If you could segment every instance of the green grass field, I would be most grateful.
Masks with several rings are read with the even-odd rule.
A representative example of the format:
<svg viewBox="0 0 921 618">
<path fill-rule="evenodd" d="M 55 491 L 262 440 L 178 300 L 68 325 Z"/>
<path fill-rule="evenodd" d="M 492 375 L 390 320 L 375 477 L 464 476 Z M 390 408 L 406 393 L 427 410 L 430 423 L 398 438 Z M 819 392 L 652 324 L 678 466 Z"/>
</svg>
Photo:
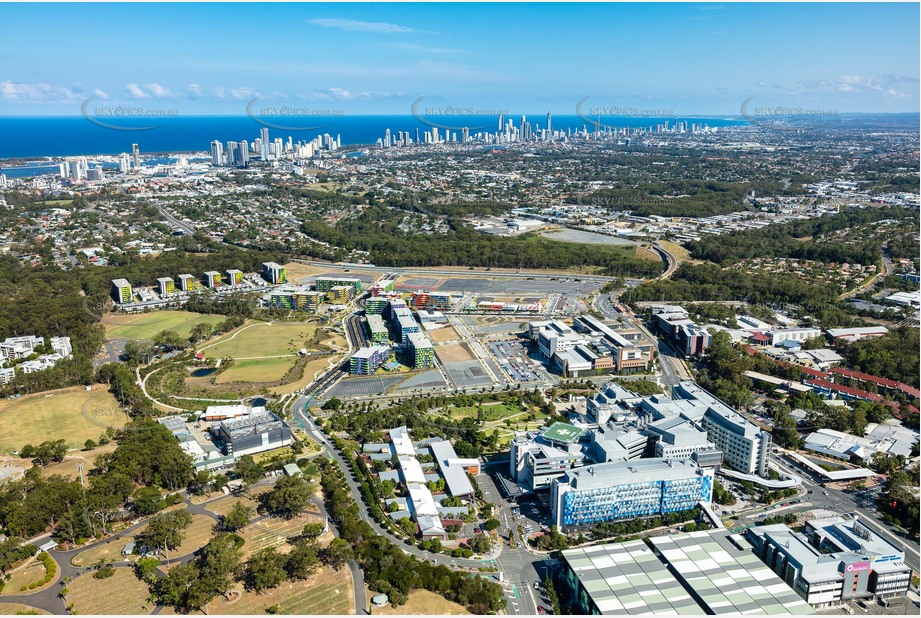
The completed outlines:
<svg viewBox="0 0 921 618">
<path fill-rule="evenodd" d="M 75 612 L 82 615 L 93 614 L 120 615 L 138 615 L 149 614 L 154 607 L 147 602 L 149 591 L 147 584 L 137 578 L 130 567 L 117 567 L 114 576 L 100 580 L 94 579 L 91 574 L 82 575 L 71 582 L 68 586 L 70 590 L 66 598 L 68 604 L 73 603 Z"/>
<path fill-rule="evenodd" d="M 220 373 L 215 379 L 215 384 L 221 384 L 233 382 L 273 382 L 282 378 L 296 362 L 296 357 L 291 357 L 237 360 L 234 366 Z"/>
<path fill-rule="evenodd" d="M 168 310 L 147 313 L 133 314 L 110 314 L 105 316 L 102 322 L 106 330 L 106 339 L 131 339 L 135 340 L 150 339 L 158 332 L 166 330 L 172 330 L 182 337 L 188 337 L 192 329 L 196 324 L 205 323 L 214 325 L 223 321 L 225 317 L 221 315 L 204 315 L 192 312 Z"/>
<path fill-rule="evenodd" d="M 215 344 L 204 348 L 203 353 L 206 357 L 215 358 L 229 357 L 242 358 L 287 355 L 297 354 L 300 349 L 306 347 L 306 343 L 313 335 L 316 330 L 316 325 L 297 322 L 277 322 L 273 323 L 257 323 L 250 327 L 239 330 Z"/>
<path fill-rule="evenodd" d="M 71 448 L 81 448 L 87 439 L 97 440 L 109 425 L 118 429 L 126 424 L 127 418 L 112 395 L 100 386 L 88 392 L 82 387 L 74 387 L 49 393 L 32 395 L 15 400 L 0 400 L 0 420 L 3 424 L 3 429 L 0 433 L 0 448 L 7 451 L 19 449 L 27 443 L 37 445 L 46 440 L 65 439 Z"/>
</svg>

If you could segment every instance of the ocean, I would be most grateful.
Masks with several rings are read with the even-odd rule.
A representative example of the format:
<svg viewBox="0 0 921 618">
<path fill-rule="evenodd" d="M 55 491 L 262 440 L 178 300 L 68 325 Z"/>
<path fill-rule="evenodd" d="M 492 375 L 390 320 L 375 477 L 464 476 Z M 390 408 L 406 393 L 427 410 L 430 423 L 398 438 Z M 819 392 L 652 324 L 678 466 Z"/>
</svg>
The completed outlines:
<svg viewBox="0 0 921 618">
<path fill-rule="evenodd" d="M 12 176 L 12 159 L 17 160 L 16 175 L 33 175 L 20 166 L 26 162 L 31 167 L 40 166 L 44 157 L 111 155 L 131 151 L 132 144 L 137 143 L 142 153 L 208 152 L 211 141 L 253 141 L 265 125 L 251 117 L 218 116 L 97 119 L 113 129 L 82 117 L 0 117 L 0 172 Z M 441 135 L 447 129 L 460 135 L 462 126 L 469 127 L 471 135 L 480 132 L 496 132 L 499 120 L 494 117 L 445 116 L 423 119 L 410 115 L 393 116 L 357 116 L 281 118 L 265 118 L 271 139 L 293 137 L 294 141 L 310 140 L 321 134 L 340 135 L 343 146 L 372 145 L 389 129 L 395 140 L 399 131 L 407 131 L 414 140 L 416 131 L 431 131 L 432 124 L 439 125 Z M 690 117 L 666 118 L 623 117 L 602 119 L 604 124 L 615 127 L 654 127 L 665 122 L 684 121 L 718 127 L 746 125 L 745 119 Z M 553 116 L 553 129 L 558 130 L 592 128 L 582 117 L 572 116 Z M 546 124 L 546 115 L 528 115 L 528 121 L 540 128 Z M 519 116 L 506 116 L 519 125 Z"/>
</svg>

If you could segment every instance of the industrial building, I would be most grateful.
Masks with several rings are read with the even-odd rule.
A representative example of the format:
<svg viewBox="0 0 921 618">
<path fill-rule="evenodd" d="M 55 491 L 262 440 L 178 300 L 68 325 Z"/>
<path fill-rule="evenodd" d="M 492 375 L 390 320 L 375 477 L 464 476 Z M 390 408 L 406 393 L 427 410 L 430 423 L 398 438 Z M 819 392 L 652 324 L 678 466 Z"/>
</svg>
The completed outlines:
<svg viewBox="0 0 921 618">
<path fill-rule="evenodd" d="M 262 264 L 263 267 L 262 278 L 269 283 L 277 285 L 287 283 L 286 271 L 285 267 L 274 262 L 267 262 Z"/>
<path fill-rule="evenodd" d="M 373 373 L 386 361 L 390 353 L 390 348 L 386 346 L 377 345 L 361 348 L 350 357 L 350 373 L 357 375 L 369 375 Z"/>
<path fill-rule="evenodd" d="M 426 336 L 420 332 L 409 332 L 406 337 L 407 350 L 414 368 L 430 368 L 435 366 L 435 358 L 433 346 Z"/>
<path fill-rule="evenodd" d="M 383 318 L 377 314 L 368 314 L 366 318 L 370 334 L 370 339 L 372 343 L 383 344 L 387 344 L 389 341 L 389 333 Z"/>
<path fill-rule="evenodd" d="M 132 286 L 125 278 L 112 280 L 112 287 L 111 296 L 116 303 L 121 304 L 131 303 L 133 298 Z"/>
<path fill-rule="evenodd" d="M 641 540 L 600 545 L 562 551 L 564 578 L 576 601 L 573 613 L 601 615 L 676 615 L 731 614 L 805 615 L 816 613 L 755 558 L 747 542 L 739 536 L 720 530 L 658 537 L 652 547 Z"/>
<path fill-rule="evenodd" d="M 661 458 L 650 458 L 631 461 L 594 464 L 570 470 L 552 482 L 552 515 L 554 523 L 563 530 L 571 530 L 603 522 L 648 517 L 692 509 L 700 502 L 710 503 L 713 486 L 713 469 L 702 467 L 692 460 L 672 460 Z"/>
<path fill-rule="evenodd" d="M 249 454 L 257 453 L 290 445 L 292 441 L 292 433 L 287 423 L 270 412 L 262 414 L 251 414 L 238 419 L 221 421 L 217 428 L 212 428 L 215 437 L 223 443 L 226 454 L 232 455 L 236 458 Z"/>
<path fill-rule="evenodd" d="M 360 279 L 356 278 L 324 277 L 318 277 L 315 281 L 317 291 L 325 293 L 330 291 L 333 287 L 344 286 L 349 286 L 353 288 L 356 295 L 362 291 L 362 283 Z"/>
<path fill-rule="evenodd" d="M 911 569 L 906 563 L 904 552 L 881 537 L 860 522 L 858 517 L 848 520 L 838 516 L 807 521 L 804 532 L 795 532 L 783 524 L 752 527 L 746 533 L 758 556 L 808 603 L 815 608 L 832 607 L 853 599 L 880 599 L 905 596 L 909 588 Z"/>
</svg>

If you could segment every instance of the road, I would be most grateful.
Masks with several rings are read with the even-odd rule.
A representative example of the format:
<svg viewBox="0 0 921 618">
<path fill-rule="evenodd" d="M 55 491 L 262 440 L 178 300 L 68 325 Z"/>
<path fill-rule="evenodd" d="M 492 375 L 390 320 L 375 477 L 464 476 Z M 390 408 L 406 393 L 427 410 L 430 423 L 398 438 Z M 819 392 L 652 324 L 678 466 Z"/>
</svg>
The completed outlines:
<svg viewBox="0 0 921 618">
<path fill-rule="evenodd" d="M 770 459 L 786 472 L 795 474 L 803 479 L 803 487 L 813 493 L 809 495 L 809 501 L 817 507 L 840 513 L 857 513 L 860 517 L 860 521 L 891 543 L 905 551 L 906 563 L 917 572 L 920 566 L 919 545 L 913 541 L 900 535 L 898 530 L 881 520 L 875 508 L 869 509 L 864 505 L 872 505 L 872 494 L 868 490 L 856 491 L 849 490 L 845 491 L 829 487 L 823 488 L 819 479 L 810 471 L 772 453 Z"/>
<path fill-rule="evenodd" d="M 371 515 L 358 486 L 358 482 L 344 456 L 315 425 L 312 418 L 307 412 L 309 397 L 301 396 L 292 405 L 291 410 L 294 418 L 310 437 L 323 447 L 325 452 L 342 470 L 352 496 L 358 506 L 359 516 L 378 534 L 390 540 L 406 553 L 422 560 L 456 569 L 476 570 L 485 566 L 497 566 L 505 576 L 503 584 L 506 592 L 508 613 L 518 615 L 532 615 L 537 613 L 538 600 L 535 596 L 534 583 L 543 580 L 539 568 L 548 560 L 547 556 L 530 550 L 516 538 L 519 544 L 516 549 L 508 548 L 506 540 L 499 552 L 491 558 L 477 559 L 453 558 L 444 554 L 427 552 L 407 542 L 379 524 Z M 502 521 L 508 521 L 512 519 L 507 503 L 499 498 L 500 494 L 485 474 L 478 478 L 485 495 L 500 509 L 494 515 Z M 500 530 L 500 534 L 517 536 L 517 532 L 504 525 Z M 549 601 L 543 601 L 541 605 L 549 609 Z"/>
</svg>

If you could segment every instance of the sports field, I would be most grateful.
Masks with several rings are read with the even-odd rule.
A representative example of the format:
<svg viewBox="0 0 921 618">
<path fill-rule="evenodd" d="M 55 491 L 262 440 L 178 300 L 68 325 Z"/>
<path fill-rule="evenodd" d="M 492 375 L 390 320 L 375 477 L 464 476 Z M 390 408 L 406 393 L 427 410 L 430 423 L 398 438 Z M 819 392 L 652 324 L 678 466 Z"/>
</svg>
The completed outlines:
<svg viewBox="0 0 921 618">
<path fill-rule="evenodd" d="M 149 593 L 148 585 L 137 578 L 130 567 L 117 567 L 114 576 L 100 580 L 94 579 L 90 573 L 82 575 L 68 584 L 69 591 L 66 598 L 68 604 L 73 603 L 75 612 L 82 615 L 93 614 L 122 615 L 138 615 L 149 614 L 153 607 L 147 600 Z"/>
<path fill-rule="evenodd" d="M 0 400 L 0 421 L 4 425 L 0 435 L 0 449 L 7 451 L 20 449 L 25 444 L 37 445 L 46 440 L 66 439 L 70 448 L 81 448 L 87 439 L 97 440 L 108 426 L 119 428 L 125 425 L 128 419 L 112 395 L 101 385 L 96 385 L 90 392 L 81 387 L 76 387 L 32 395 L 13 400 Z"/>
<path fill-rule="evenodd" d="M 238 359 L 269 356 L 294 355 L 302 348 L 306 347 L 306 343 L 313 335 L 317 328 L 316 324 L 309 324 L 301 322 L 255 322 L 251 325 L 245 326 L 214 344 L 205 346 L 201 350 L 206 357 L 215 358 L 232 357 Z"/>
<path fill-rule="evenodd" d="M 173 310 L 164 310 L 147 313 L 131 314 L 108 314 L 103 318 L 102 323 L 106 330 L 106 338 L 110 340 L 115 339 L 150 339 L 160 331 L 172 330 L 182 337 L 188 337 L 193 327 L 197 324 L 205 323 L 214 325 L 223 321 L 226 316 L 218 315 L 205 315 L 192 312 Z"/>
</svg>

